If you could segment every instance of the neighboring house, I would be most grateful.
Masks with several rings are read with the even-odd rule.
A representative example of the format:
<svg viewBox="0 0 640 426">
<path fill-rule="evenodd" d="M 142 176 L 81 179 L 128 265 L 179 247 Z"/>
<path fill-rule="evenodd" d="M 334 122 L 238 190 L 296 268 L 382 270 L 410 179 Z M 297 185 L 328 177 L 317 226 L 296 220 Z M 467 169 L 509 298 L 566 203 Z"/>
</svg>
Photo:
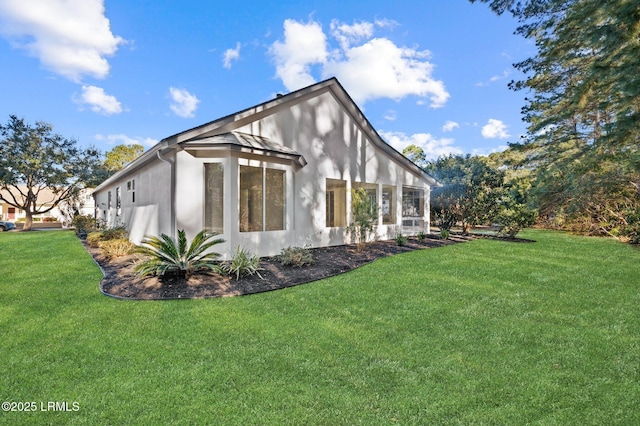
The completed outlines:
<svg viewBox="0 0 640 426">
<path fill-rule="evenodd" d="M 112 226 L 123 224 L 129 229 L 131 240 L 138 243 L 148 234 L 157 235 L 164 233 L 175 237 L 177 230 L 185 229 L 189 239 L 202 229 L 220 233 L 227 243 L 214 249 L 227 257 L 239 246 L 261 256 L 277 254 L 287 246 L 317 247 L 343 244 L 351 241 L 345 230 L 351 219 L 351 189 L 363 186 L 378 209 L 377 238 L 392 239 L 399 233 L 414 234 L 420 231 L 429 232 L 429 203 L 431 186 L 438 185 L 434 179 L 386 143 L 382 139 L 336 79 L 332 78 L 305 88 L 164 139 L 145 153 L 97 187 L 94 193 L 97 216 Z"/>
<path fill-rule="evenodd" d="M 69 224 L 72 217 L 72 212 L 76 212 L 85 215 L 94 215 L 95 209 L 94 200 L 92 196 L 93 189 L 82 189 L 79 194 L 76 200 L 72 203 L 64 201 L 46 213 L 34 215 L 34 220 L 40 220 L 51 217 L 65 225 Z M 25 211 L 10 205 L 0 199 L 0 219 L 7 221 L 23 221 L 26 217 Z M 52 206 L 57 196 L 49 189 L 45 188 L 38 193 L 37 203 L 36 203 L 38 210 L 46 209 Z M 27 193 L 27 186 L 19 186 L 19 191 L 14 188 L 10 191 L 6 190 L 0 190 L 0 192 L 5 199 L 12 200 L 14 196 L 20 205 L 23 199 L 21 193 Z"/>
</svg>

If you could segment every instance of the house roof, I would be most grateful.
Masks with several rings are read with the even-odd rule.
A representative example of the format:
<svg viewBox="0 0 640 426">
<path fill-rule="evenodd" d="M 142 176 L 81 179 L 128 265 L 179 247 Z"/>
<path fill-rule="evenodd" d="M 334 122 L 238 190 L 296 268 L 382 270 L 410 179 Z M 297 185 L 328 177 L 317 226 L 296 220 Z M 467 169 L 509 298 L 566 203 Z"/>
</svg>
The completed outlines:
<svg viewBox="0 0 640 426">
<path fill-rule="evenodd" d="M 265 137 L 239 132 L 229 132 L 218 135 L 193 139 L 183 143 L 183 148 L 187 151 L 192 148 L 218 149 L 223 148 L 269 156 L 272 156 L 294 160 L 303 168 L 307 163 L 303 156 L 295 150 L 273 141 Z"/>
<path fill-rule="evenodd" d="M 282 152 L 282 148 L 287 148 L 267 139 L 252 135 L 248 137 L 242 136 L 235 130 L 251 122 L 255 121 L 291 104 L 298 103 L 330 91 L 334 97 L 361 127 L 373 144 L 385 152 L 409 170 L 436 186 L 440 185 L 436 180 L 390 145 L 379 135 L 362 112 L 336 78 L 333 77 L 285 95 L 278 95 L 276 98 L 168 137 L 162 140 L 135 160 L 97 187 L 96 191 L 153 160 L 165 152 L 175 148 L 183 149 L 187 144 L 192 145 L 210 138 L 222 136 L 224 139 L 210 139 L 211 142 L 220 143 L 225 140 L 232 146 L 258 149 L 285 154 L 291 154 Z M 278 145 L 278 149 L 265 149 L 273 144 Z M 226 134 L 235 134 L 236 136 L 224 136 Z"/>
</svg>

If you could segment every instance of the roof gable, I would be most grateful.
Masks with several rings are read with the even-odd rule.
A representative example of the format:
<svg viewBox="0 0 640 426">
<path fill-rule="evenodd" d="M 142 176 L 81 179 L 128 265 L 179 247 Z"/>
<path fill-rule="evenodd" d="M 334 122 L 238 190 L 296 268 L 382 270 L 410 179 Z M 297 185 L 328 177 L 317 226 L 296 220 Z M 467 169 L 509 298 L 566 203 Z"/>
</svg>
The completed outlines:
<svg viewBox="0 0 640 426">
<path fill-rule="evenodd" d="M 359 108 L 336 78 L 332 77 L 326 80 L 284 95 L 279 95 L 274 99 L 268 101 L 194 128 L 185 131 L 164 139 L 168 145 L 181 144 L 188 141 L 214 136 L 231 132 L 247 124 L 285 108 L 289 108 L 293 105 L 321 95 L 327 92 L 331 92 L 335 99 L 340 103 L 342 107 L 362 129 L 377 148 L 382 150 L 409 170 L 427 180 L 434 186 L 438 185 L 435 179 L 391 146 L 379 135 Z"/>
</svg>

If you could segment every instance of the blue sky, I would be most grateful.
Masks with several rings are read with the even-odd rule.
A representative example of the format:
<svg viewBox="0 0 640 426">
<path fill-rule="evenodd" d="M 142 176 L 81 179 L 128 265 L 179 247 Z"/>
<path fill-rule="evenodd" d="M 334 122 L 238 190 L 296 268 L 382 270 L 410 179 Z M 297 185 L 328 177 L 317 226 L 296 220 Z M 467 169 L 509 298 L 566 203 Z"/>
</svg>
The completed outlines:
<svg viewBox="0 0 640 426">
<path fill-rule="evenodd" d="M 430 159 L 448 153 L 487 154 L 505 148 L 508 142 L 517 142 L 526 129 L 520 114 L 525 94 L 508 90 L 508 81 L 523 78 L 511 65 L 532 55 L 535 47 L 513 33 L 517 23 L 509 16 L 496 16 L 483 4 L 471 4 L 467 0 L 365 1 L 255 1 L 233 2 L 145 0 L 0 0 L 0 122 L 6 123 L 11 113 L 32 122 L 45 121 L 54 125 L 54 131 L 85 146 L 96 146 L 105 151 L 120 143 L 142 143 L 147 149 L 163 138 L 213 120 L 330 77 L 337 77 L 384 139 L 400 150 L 411 143 L 422 146 Z"/>
</svg>

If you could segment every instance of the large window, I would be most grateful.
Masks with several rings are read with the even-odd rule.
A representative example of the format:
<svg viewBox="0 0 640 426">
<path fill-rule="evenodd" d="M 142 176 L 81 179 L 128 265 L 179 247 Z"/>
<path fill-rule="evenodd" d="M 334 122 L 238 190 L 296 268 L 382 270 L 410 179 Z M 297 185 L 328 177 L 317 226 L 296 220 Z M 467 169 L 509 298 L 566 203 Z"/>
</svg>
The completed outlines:
<svg viewBox="0 0 640 426">
<path fill-rule="evenodd" d="M 246 166 L 240 166 L 240 197 L 239 224 L 240 232 L 285 230 L 285 170 Z"/>
<path fill-rule="evenodd" d="M 394 186 L 383 185 L 382 192 L 382 207 L 383 224 L 396 224 L 396 187 Z"/>
<path fill-rule="evenodd" d="M 224 181 L 223 172 L 224 174 L 223 164 L 217 163 L 205 164 L 205 218 L 204 222 L 206 230 L 222 234 L 224 231 L 223 215 L 224 207 L 224 192 L 223 185 Z"/>
<path fill-rule="evenodd" d="M 330 179 L 326 179 L 326 227 L 342 227 L 346 226 L 346 181 Z"/>
<path fill-rule="evenodd" d="M 265 171 L 265 231 L 281 230 L 285 230 L 285 172 L 281 170 L 266 168 Z"/>
<path fill-rule="evenodd" d="M 372 212 L 377 215 L 379 208 L 377 196 L 378 196 L 378 184 L 362 183 L 354 183 L 353 186 L 356 189 L 363 188 L 367 195 L 369 208 L 370 212 Z M 375 224 L 379 223 L 376 219 Z"/>
</svg>

